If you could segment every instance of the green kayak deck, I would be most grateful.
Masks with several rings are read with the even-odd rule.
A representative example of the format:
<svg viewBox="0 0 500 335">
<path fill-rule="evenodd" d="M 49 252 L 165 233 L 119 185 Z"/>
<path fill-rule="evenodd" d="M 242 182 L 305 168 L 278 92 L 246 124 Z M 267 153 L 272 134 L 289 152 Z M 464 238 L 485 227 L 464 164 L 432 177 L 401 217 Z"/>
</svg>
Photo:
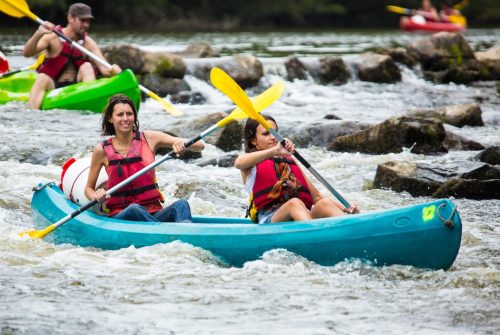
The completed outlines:
<svg viewBox="0 0 500 335">
<path fill-rule="evenodd" d="M 40 109 L 44 110 L 51 109 L 86 110 L 101 113 L 105 107 L 110 96 L 119 93 L 129 96 L 139 108 L 141 98 L 137 80 L 131 70 L 126 70 L 114 77 L 98 79 L 94 81 L 78 83 L 52 90 L 47 92 L 45 96 Z M 4 104 L 13 101 L 28 101 L 29 93 L 38 73 L 32 71 L 24 71 L 5 78 L 0 79 L 0 104 Z"/>
</svg>

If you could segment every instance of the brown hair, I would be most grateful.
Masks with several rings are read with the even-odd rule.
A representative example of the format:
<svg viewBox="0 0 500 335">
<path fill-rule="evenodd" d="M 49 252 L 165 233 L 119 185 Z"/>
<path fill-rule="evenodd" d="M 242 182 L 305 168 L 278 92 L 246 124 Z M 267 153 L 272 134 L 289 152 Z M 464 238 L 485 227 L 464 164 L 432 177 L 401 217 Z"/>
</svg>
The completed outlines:
<svg viewBox="0 0 500 335">
<path fill-rule="evenodd" d="M 245 152 L 252 152 L 256 151 L 256 147 L 255 146 L 251 141 L 255 138 L 256 138 L 256 130 L 259 124 L 256 120 L 249 118 L 246 123 L 245 125 L 244 132 L 244 138 Z M 265 120 L 274 122 L 277 127 L 277 123 L 273 117 L 269 115 L 263 114 L 261 114 L 262 116 Z"/>
<path fill-rule="evenodd" d="M 115 94 L 109 98 L 108 103 L 103 112 L 102 118 L 101 129 L 101 135 L 105 136 L 110 135 L 115 135 L 116 133 L 115 129 L 112 123 L 109 121 L 112 116 L 113 111 L 115 104 L 128 104 L 132 108 L 134 115 L 134 131 L 137 131 L 139 128 L 139 123 L 137 115 L 137 111 L 135 106 L 133 102 L 128 96 L 121 94 Z"/>
</svg>

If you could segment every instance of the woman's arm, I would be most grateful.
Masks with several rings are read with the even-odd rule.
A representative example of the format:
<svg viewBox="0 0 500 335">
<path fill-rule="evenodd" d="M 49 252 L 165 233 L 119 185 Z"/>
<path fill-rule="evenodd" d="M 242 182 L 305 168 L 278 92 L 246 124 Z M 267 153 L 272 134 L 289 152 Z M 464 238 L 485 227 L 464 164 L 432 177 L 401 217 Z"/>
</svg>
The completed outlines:
<svg viewBox="0 0 500 335">
<path fill-rule="evenodd" d="M 250 170 L 254 166 L 264 160 L 275 156 L 284 155 L 289 155 L 293 154 L 294 150 L 294 144 L 289 140 L 285 138 L 285 148 L 279 142 L 273 147 L 264 150 L 260 150 L 252 152 L 240 154 L 235 161 L 234 166 L 241 170 Z"/>
<path fill-rule="evenodd" d="M 109 68 L 99 62 L 92 60 L 92 61 L 98 68 L 101 74 L 106 77 L 112 76 L 123 71 L 117 64 L 112 64 L 111 68 Z M 84 47 L 95 55 L 101 59 L 106 60 L 99 47 L 95 41 L 89 36 L 86 36 L 85 39 Z"/>
<path fill-rule="evenodd" d="M 105 153 L 103 148 L 99 143 L 94 149 L 92 157 L 87 183 L 85 189 L 85 195 L 88 199 L 100 201 L 104 199 L 106 195 L 106 191 L 103 189 L 95 189 L 98 177 L 102 167 L 104 166 Z"/>
<path fill-rule="evenodd" d="M 145 130 L 144 133 L 151 149 L 154 153 L 158 148 L 165 147 L 171 147 L 176 154 L 180 154 L 186 150 L 198 152 L 202 151 L 204 149 L 204 145 L 202 141 L 198 141 L 193 144 L 186 149 L 184 143 L 188 141 L 188 139 L 181 138 L 170 135 L 160 131 Z"/>
</svg>

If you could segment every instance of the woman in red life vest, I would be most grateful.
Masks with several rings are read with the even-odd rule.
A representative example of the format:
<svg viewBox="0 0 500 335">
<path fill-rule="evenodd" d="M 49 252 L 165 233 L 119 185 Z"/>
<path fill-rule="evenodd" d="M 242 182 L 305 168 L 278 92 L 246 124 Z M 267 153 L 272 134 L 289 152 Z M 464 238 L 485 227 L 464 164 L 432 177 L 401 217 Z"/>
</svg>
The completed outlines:
<svg viewBox="0 0 500 335">
<path fill-rule="evenodd" d="M 69 6 L 67 18 L 68 24 L 63 28 L 47 21 L 43 23 L 26 43 L 23 50 L 23 55 L 28 58 L 45 51 L 46 55 L 45 61 L 38 70 L 39 74 L 31 90 L 28 103 L 30 107 L 36 109 L 41 106 L 46 91 L 78 82 L 92 81 L 96 79 L 96 68 L 103 76 L 109 76 L 121 72 L 121 68 L 115 64 L 109 69 L 99 63 L 93 64 L 83 53 L 66 41 L 56 35 L 52 30 L 58 30 L 70 39 L 76 42 L 100 58 L 104 58 L 97 43 L 87 34 L 93 17 L 90 7 L 82 3 L 76 3 Z"/>
<path fill-rule="evenodd" d="M 235 167 L 241 170 L 242 177 L 245 184 L 245 190 L 249 195 L 249 215 L 255 223 L 265 223 L 308 220 L 318 218 L 344 215 L 346 213 L 357 213 L 358 209 L 354 206 L 348 209 L 331 199 L 323 196 L 304 174 L 292 156 L 294 149 L 294 144 L 287 139 L 285 146 L 281 145 L 272 134 L 256 121 L 249 118 L 244 129 L 245 145 L 245 153 L 238 156 L 235 162 Z M 277 123 L 271 116 L 263 115 L 273 128 L 277 130 Z"/>
<path fill-rule="evenodd" d="M 156 150 L 161 147 L 172 147 L 176 154 L 183 152 L 185 139 L 175 137 L 162 132 L 149 130 L 139 131 L 139 125 L 136 108 L 130 98 L 124 95 L 118 94 L 111 97 L 103 113 L 101 129 L 103 135 L 114 136 L 97 145 L 94 149 L 85 193 L 87 199 L 101 201 L 105 200 L 105 210 L 110 217 L 126 220 L 139 221 L 159 221 L 180 222 L 191 221 L 191 214 L 188 202 L 180 199 L 164 209 L 162 205 L 163 197 L 156 183 L 155 173 L 153 169 L 139 177 L 116 192 L 111 197 L 107 196 L 104 189 L 96 189 L 96 184 L 100 170 L 104 166 L 108 175 L 107 189 L 111 188 L 153 162 Z M 203 142 L 199 141 L 188 148 L 194 151 L 201 151 L 204 147 Z"/>
</svg>

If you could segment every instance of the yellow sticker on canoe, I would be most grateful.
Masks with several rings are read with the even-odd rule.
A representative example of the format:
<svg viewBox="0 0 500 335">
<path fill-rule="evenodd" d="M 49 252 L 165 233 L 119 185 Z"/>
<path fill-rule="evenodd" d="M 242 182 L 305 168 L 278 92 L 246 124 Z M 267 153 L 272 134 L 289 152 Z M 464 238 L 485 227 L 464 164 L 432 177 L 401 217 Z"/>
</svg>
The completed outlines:
<svg viewBox="0 0 500 335">
<path fill-rule="evenodd" d="M 436 205 L 431 205 L 431 206 L 425 207 L 422 210 L 422 215 L 423 221 L 427 221 L 432 220 L 435 216 Z"/>
</svg>

